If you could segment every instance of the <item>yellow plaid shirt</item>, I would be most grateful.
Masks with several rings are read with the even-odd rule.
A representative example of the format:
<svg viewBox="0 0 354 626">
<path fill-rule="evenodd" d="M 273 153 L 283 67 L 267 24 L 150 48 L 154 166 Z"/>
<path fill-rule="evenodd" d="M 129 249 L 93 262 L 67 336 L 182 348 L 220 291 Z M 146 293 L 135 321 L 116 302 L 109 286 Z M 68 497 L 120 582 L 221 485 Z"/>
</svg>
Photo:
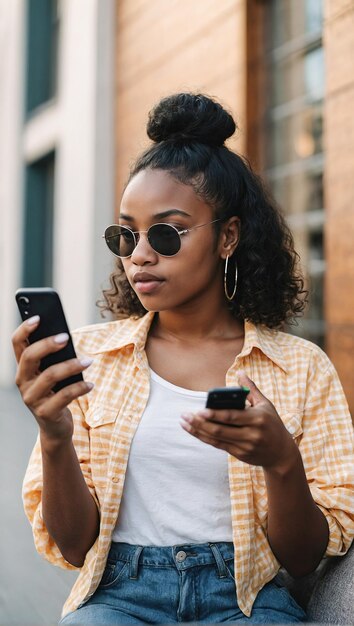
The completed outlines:
<svg viewBox="0 0 354 626">
<path fill-rule="evenodd" d="M 326 355 L 314 344 L 282 332 L 274 331 L 245 322 L 245 340 L 243 349 L 227 372 L 226 385 L 237 385 L 236 371 L 242 368 L 275 406 L 286 427 L 299 445 L 313 498 L 327 518 L 330 534 L 327 555 L 345 554 L 354 536 L 354 441 L 352 424 L 347 405 L 336 371 Z M 96 384 L 92 391 L 70 405 L 75 425 L 74 442 L 83 475 L 100 512 L 100 534 L 87 555 L 81 571 L 63 608 L 63 615 L 74 610 L 92 596 L 102 576 L 119 510 L 131 443 L 149 397 L 149 368 L 145 351 L 145 342 L 154 314 L 149 312 L 142 318 L 121 320 L 88 326 L 72 333 L 78 355 L 91 355 L 96 358 L 89 371 L 89 379 Z M 233 535 L 235 550 L 235 575 L 238 603 L 241 610 L 249 616 L 256 596 L 261 588 L 277 574 L 279 564 L 272 552 L 266 537 L 267 517 L 267 495 L 262 467 L 250 466 L 229 455 L 228 463 Z M 23 495 L 25 510 L 32 525 L 36 548 L 48 561 L 67 569 L 75 569 L 63 557 L 47 531 L 41 515 L 42 473 L 40 444 L 37 439 L 24 480 Z"/>
</svg>

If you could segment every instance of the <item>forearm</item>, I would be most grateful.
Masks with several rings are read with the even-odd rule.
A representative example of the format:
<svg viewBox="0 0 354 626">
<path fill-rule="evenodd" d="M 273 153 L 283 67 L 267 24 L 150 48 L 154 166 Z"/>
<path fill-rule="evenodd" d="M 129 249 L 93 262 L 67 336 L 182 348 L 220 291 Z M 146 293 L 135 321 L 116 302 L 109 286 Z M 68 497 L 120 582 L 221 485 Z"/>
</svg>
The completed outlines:
<svg viewBox="0 0 354 626">
<path fill-rule="evenodd" d="M 326 518 L 313 500 L 307 481 L 300 453 L 297 448 L 293 458 L 288 465 L 280 469 L 264 469 L 268 495 L 268 539 L 275 556 L 291 575 L 296 577 L 306 575 L 316 568 L 325 552 L 328 543 L 329 531 Z"/>
<path fill-rule="evenodd" d="M 87 486 L 71 439 L 63 442 L 48 442 L 42 434 L 41 437 L 43 476 L 42 515 L 48 531 L 58 546 L 65 559 L 72 564 L 78 567 L 82 566 L 87 552 L 93 544 L 99 534 L 99 513 L 95 502 Z"/>
</svg>

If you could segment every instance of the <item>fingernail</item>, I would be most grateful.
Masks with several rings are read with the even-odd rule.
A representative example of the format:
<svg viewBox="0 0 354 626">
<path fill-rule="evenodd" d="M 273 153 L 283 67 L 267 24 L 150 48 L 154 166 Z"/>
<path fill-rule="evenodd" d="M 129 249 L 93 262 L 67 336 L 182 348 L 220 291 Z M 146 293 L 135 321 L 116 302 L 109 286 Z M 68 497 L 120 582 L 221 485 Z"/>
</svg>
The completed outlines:
<svg viewBox="0 0 354 626">
<path fill-rule="evenodd" d="M 193 419 L 193 414 L 191 413 L 186 413 L 188 414 L 183 414 L 181 415 L 181 419 L 187 421 L 185 422 L 191 423 Z"/>
<path fill-rule="evenodd" d="M 206 418 L 211 418 L 213 416 L 213 412 L 211 410 L 207 409 L 204 409 L 198 412 L 199 417 L 200 416 Z"/>
<path fill-rule="evenodd" d="M 55 336 L 57 337 L 54 338 L 54 342 L 58 344 L 63 344 L 67 342 L 69 338 L 69 335 L 66 333 L 61 333 Z"/>
<path fill-rule="evenodd" d="M 186 430 L 189 431 L 190 431 L 192 427 L 191 426 L 188 422 L 187 424 L 184 420 L 184 422 L 180 422 L 181 427 Z"/>
<path fill-rule="evenodd" d="M 90 382 L 87 382 L 86 384 L 89 390 L 90 390 L 94 387 L 94 383 Z"/>
<path fill-rule="evenodd" d="M 33 316 L 27 320 L 27 324 L 30 326 L 35 325 L 40 319 L 39 315 L 34 315 L 36 316 Z"/>
<path fill-rule="evenodd" d="M 94 359 L 92 358 L 86 357 L 84 357 L 79 359 L 81 365 L 85 367 L 87 367 L 93 363 Z"/>
</svg>

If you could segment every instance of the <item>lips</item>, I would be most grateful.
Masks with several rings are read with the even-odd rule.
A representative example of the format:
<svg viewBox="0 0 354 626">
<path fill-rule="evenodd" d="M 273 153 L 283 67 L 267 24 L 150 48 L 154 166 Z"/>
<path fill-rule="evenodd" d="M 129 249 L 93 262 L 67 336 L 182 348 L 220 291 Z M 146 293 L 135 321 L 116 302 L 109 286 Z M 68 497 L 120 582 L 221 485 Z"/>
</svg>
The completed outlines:
<svg viewBox="0 0 354 626">
<path fill-rule="evenodd" d="M 133 277 L 133 281 L 135 286 L 135 290 L 141 294 L 149 294 L 155 292 L 164 283 L 164 279 L 153 274 L 145 272 L 136 272 Z"/>
<path fill-rule="evenodd" d="M 160 277 L 150 273 L 144 272 L 136 272 L 133 276 L 133 281 L 134 283 L 141 282 L 161 281 L 164 280 Z"/>
</svg>

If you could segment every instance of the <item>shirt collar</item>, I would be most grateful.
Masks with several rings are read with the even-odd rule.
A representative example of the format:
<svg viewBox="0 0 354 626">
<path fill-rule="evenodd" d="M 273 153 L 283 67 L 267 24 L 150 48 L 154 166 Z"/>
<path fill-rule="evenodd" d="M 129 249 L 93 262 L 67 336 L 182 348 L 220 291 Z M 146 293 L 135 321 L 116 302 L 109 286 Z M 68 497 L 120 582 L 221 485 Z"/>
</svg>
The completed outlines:
<svg viewBox="0 0 354 626">
<path fill-rule="evenodd" d="M 286 372 L 288 371 L 288 366 L 281 349 L 281 346 L 277 340 L 278 331 L 276 330 L 270 329 L 265 326 L 255 325 L 249 321 L 245 321 L 245 339 L 243 348 L 240 356 L 245 356 L 251 353 L 252 349 L 257 348 L 277 365 Z"/>
<path fill-rule="evenodd" d="M 115 325 L 115 329 L 98 349 L 92 352 L 94 354 L 99 354 L 119 350 L 129 345 L 134 345 L 139 350 L 143 350 L 145 346 L 147 335 L 156 312 L 149 312 L 142 317 L 137 319 L 128 318 L 120 321 Z"/>
<path fill-rule="evenodd" d="M 122 324 L 117 325 L 115 330 L 98 349 L 93 352 L 93 354 L 99 354 L 119 350 L 129 345 L 134 345 L 137 351 L 144 350 L 147 336 L 155 314 L 155 312 L 148 312 L 141 318 L 133 320 L 129 318 Z M 243 348 L 240 356 L 247 356 L 255 347 L 260 350 L 277 365 L 286 372 L 288 368 L 286 361 L 283 356 L 279 343 L 276 340 L 277 331 L 268 328 L 264 326 L 258 326 L 248 321 L 245 321 L 245 339 Z"/>
</svg>

